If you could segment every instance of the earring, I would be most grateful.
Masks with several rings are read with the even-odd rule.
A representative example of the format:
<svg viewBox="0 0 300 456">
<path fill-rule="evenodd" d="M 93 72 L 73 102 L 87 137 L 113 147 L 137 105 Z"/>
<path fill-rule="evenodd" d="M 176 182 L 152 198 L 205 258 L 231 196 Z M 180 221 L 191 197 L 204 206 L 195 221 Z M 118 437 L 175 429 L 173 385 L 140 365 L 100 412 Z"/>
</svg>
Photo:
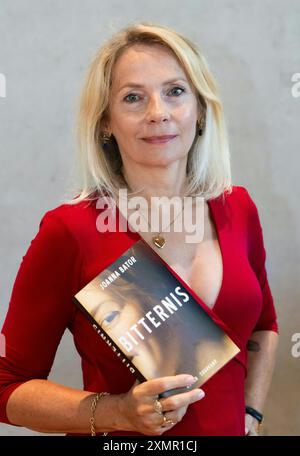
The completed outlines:
<svg viewBox="0 0 300 456">
<path fill-rule="evenodd" d="M 111 135 L 106 131 L 104 131 L 100 133 L 100 138 L 101 144 L 103 148 L 103 149 L 107 150 L 109 148 L 109 144 L 111 140 Z"/>
<path fill-rule="evenodd" d="M 199 136 L 202 136 L 205 124 L 205 120 L 204 116 L 199 120 L 201 121 L 197 121 L 198 127 L 198 132 Z"/>
</svg>

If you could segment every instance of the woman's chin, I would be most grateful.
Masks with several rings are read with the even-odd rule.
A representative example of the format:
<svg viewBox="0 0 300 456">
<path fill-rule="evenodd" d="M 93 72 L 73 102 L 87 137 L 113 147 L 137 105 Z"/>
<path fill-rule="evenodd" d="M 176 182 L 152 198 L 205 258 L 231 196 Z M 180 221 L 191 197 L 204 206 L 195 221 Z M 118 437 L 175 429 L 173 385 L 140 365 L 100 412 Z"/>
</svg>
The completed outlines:
<svg viewBox="0 0 300 456">
<path fill-rule="evenodd" d="M 158 157 L 154 157 L 154 155 L 151 159 L 143 161 L 139 161 L 139 165 L 145 166 L 146 167 L 167 168 L 177 162 L 179 162 L 184 159 L 185 159 L 185 156 L 180 156 L 176 157 L 172 156 L 168 157 L 169 156 Z"/>
</svg>

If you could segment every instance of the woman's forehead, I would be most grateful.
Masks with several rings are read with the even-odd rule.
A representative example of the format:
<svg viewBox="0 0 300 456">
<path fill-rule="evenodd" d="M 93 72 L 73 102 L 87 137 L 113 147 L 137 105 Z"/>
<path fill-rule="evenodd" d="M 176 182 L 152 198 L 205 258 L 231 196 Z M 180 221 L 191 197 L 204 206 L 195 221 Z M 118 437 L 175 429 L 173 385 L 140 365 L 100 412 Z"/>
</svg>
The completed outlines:
<svg viewBox="0 0 300 456">
<path fill-rule="evenodd" d="M 117 89 L 121 89 L 123 85 L 128 83 L 131 85 L 142 85 L 144 80 L 139 80 L 140 77 L 154 78 L 158 80 L 163 79 L 163 82 L 168 79 L 182 78 L 187 80 L 184 69 L 180 64 L 176 57 L 172 54 L 170 50 L 159 47 L 159 45 L 134 45 L 124 51 L 115 64 L 112 75 L 113 82 Z"/>
</svg>

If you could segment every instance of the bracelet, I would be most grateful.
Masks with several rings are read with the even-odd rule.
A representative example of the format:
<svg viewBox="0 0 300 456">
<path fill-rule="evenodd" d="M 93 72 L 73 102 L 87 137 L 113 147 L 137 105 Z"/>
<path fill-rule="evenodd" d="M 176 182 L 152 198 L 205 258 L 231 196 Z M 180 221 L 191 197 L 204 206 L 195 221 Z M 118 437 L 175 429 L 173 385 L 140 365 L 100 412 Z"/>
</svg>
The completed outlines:
<svg viewBox="0 0 300 456">
<path fill-rule="evenodd" d="M 110 395 L 110 393 L 106 392 L 102 392 L 100 393 L 96 393 L 95 397 L 93 399 L 91 406 L 91 419 L 90 417 L 91 434 L 92 436 L 96 436 L 95 425 L 95 418 L 94 416 L 97 404 L 100 398 L 107 395 Z M 103 436 L 107 436 L 108 434 L 107 432 L 102 434 Z"/>
<path fill-rule="evenodd" d="M 263 421 L 263 415 L 255 409 L 251 407 L 247 406 L 246 407 L 246 413 L 247 413 L 256 419 L 259 423 L 261 425 Z"/>
</svg>

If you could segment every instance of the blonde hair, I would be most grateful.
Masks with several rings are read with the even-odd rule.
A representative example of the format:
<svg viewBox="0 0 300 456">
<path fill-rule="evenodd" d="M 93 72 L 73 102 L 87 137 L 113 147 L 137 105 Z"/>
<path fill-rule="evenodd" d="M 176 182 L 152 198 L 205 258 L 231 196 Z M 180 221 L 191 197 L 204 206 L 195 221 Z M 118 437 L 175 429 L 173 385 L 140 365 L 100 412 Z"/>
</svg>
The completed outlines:
<svg viewBox="0 0 300 456">
<path fill-rule="evenodd" d="M 166 26 L 145 22 L 127 26 L 119 31 L 97 51 L 90 65 L 80 98 L 77 129 L 80 172 L 82 176 L 82 183 L 79 194 L 74 198 L 65 202 L 69 204 L 75 204 L 83 200 L 89 200 L 106 195 L 116 198 L 120 188 L 126 184 L 121 172 L 122 161 L 116 140 L 113 136 L 113 150 L 108 151 L 103 148 L 99 138 L 108 114 L 108 107 L 111 81 L 115 63 L 125 49 L 135 44 L 162 44 L 174 54 L 182 66 L 195 90 L 199 102 L 205 115 L 205 128 L 202 136 L 196 135 L 188 155 L 187 168 L 187 196 L 194 195 L 199 195 L 207 199 L 215 198 L 226 191 L 232 192 L 229 145 L 222 105 L 218 92 L 217 85 L 208 67 L 206 60 L 197 46 L 190 40 Z"/>
</svg>

